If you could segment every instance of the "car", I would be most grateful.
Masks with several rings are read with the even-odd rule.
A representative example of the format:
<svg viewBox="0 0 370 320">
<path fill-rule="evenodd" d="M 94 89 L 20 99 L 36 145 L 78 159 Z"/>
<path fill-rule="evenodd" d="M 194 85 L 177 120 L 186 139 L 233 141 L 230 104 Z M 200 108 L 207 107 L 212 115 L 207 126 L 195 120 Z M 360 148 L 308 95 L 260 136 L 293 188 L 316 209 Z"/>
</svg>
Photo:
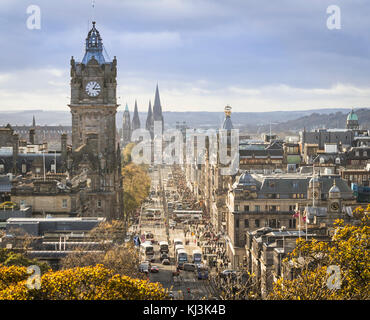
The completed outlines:
<svg viewBox="0 0 370 320">
<path fill-rule="evenodd" d="M 140 264 L 139 268 L 139 272 L 143 272 L 146 273 L 150 270 L 149 269 L 150 264 L 146 262 L 144 262 Z"/>
<path fill-rule="evenodd" d="M 152 273 L 158 273 L 159 271 L 159 270 L 158 266 L 153 265 L 150 270 Z"/>
<path fill-rule="evenodd" d="M 170 260 L 168 259 L 163 259 L 162 262 L 163 265 L 170 265 Z"/>
<path fill-rule="evenodd" d="M 160 260 L 169 259 L 169 255 L 166 253 L 162 253 L 160 256 Z"/>
<path fill-rule="evenodd" d="M 234 270 L 226 269 L 228 270 L 223 270 L 220 275 L 223 278 L 227 278 L 225 277 L 231 276 L 233 278 L 237 277 L 236 276 L 236 271 Z"/>
<path fill-rule="evenodd" d="M 196 268 L 196 265 L 192 263 L 184 263 L 183 268 L 184 272 L 185 271 L 195 272 Z"/>
</svg>

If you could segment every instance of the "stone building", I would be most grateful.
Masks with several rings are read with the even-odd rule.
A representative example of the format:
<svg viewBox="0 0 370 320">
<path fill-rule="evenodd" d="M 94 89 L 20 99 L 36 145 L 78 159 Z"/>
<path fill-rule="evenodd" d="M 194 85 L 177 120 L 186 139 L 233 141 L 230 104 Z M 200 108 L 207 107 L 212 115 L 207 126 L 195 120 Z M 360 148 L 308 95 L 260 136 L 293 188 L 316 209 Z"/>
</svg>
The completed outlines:
<svg viewBox="0 0 370 320">
<path fill-rule="evenodd" d="M 312 178 L 312 175 L 290 174 L 271 175 L 253 174 L 245 172 L 239 176 L 228 192 L 227 203 L 228 210 L 227 217 L 227 230 L 228 244 L 227 251 L 233 266 L 238 266 L 244 256 L 245 236 L 246 232 L 255 230 L 262 227 L 279 228 L 283 227 L 287 230 L 296 230 L 300 225 L 304 226 L 303 211 L 312 219 L 311 226 L 316 226 L 322 223 L 329 225 L 339 216 L 346 217 L 345 208 L 355 204 L 355 199 L 346 182 L 337 176 L 331 175 Z M 333 183 L 340 192 L 340 201 L 333 197 L 332 192 Z M 302 213 L 299 219 L 296 215 L 297 209 Z M 316 209 L 321 206 L 327 209 Z M 311 209 L 311 202 L 315 208 Z M 339 207 L 334 206 L 335 202 Z"/>
<path fill-rule="evenodd" d="M 83 192 L 84 205 L 79 205 L 88 207 L 87 213 L 92 216 L 104 216 L 110 219 L 120 217 L 122 205 L 122 187 L 120 163 L 120 147 L 117 138 L 116 126 L 117 98 L 116 94 L 117 60 L 115 56 L 111 62 L 104 56 L 102 39 L 94 21 L 86 39 L 86 49 L 82 62 L 76 62 L 72 56 L 71 61 L 71 101 L 69 105 L 72 116 L 72 150 L 68 157 L 69 162 L 67 168 L 72 178 L 85 174 L 88 178 L 88 187 Z"/>
<path fill-rule="evenodd" d="M 130 115 L 129 111 L 127 103 L 123 114 L 122 133 L 122 145 L 123 147 L 127 145 L 127 144 L 131 142 L 131 133 L 132 135 L 131 125 Z"/>
</svg>

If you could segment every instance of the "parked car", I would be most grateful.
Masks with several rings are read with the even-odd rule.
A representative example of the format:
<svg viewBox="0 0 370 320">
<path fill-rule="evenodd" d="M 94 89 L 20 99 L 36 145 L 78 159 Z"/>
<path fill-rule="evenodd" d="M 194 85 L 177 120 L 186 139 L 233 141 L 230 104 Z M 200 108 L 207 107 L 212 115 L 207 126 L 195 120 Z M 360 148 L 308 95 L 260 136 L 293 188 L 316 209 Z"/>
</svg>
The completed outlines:
<svg viewBox="0 0 370 320">
<path fill-rule="evenodd" d="M 170 260 L 168 259 L 163 259 L 162 262 L 163 265 L 170 265 Z"/>
<path fill-rule="evenodd" d="M 158 267 L 154 265 L 155 266 L 152 266 L 150 270 L 151 270 L 152 273 L 158 273 L 159 272 L 159 268 Z"/>
<path fill-rule="evenodd" d="M 196 265 L 192 263 L 184 263 L 183 268 L 184 271 L 188 271 L 193 272 L 196 270 Z"/>
</svg>

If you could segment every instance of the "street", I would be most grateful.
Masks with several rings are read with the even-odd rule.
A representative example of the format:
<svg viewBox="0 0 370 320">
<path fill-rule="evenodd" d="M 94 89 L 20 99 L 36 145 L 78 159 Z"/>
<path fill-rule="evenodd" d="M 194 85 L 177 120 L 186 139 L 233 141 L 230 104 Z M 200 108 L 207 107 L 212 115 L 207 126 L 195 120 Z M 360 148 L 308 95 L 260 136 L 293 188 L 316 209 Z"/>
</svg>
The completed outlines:
<svg viewBox="0 0 370 320">
<path fill-rule="evenodd" d="M 176 269 L 176 263 L 173 243 L 174 239 L 181 239 L 189 258 L 189 262 L 191 262 L 193 249 L 203 251 L 198 245 L 195 233 L 191 233 L 186 225 L 178 222 L 175 227 L 169 225 L 169 218 L 170 214 L 166 214 L 167 210 L 167 203 L 172 202 L 176 199 L 181 199 L 181 195 L 178 194 L 176 186 L 172 183 L 167 183 L 171 180 L 167 177 L 172 174 L 171 167 L 166 167 L 159 170 L 154 170 L 150 173 L 152 182 L 151 190 L 153 190 L 150 201 L 146 202 L 142 207 L 138 225 L 132 226 L 130 231 L 134 233 L 139 229 L 141 235 L 152 233 L 155 242 L 153 246 L 155 254 L 154 260 L 150 265 L 158 267 L 159 273 L 149 273 L 149 279 L 153 282 L 160 282 L 164 288 L 168 288 L 173 294 L 174 299 L 196 300 L 203 299 L 214 299 L 218 298 L 218 292 L 210 283 L 209 279 L 204 279 L 198 280 L 197 273 L 193 271 L 189 271 L 181 270 L 178 276 L 172 276 Z M 163 265 L 160 260 L 159 247 L 158 243 L 161 241 L 169 241 L 169 249 L 170 265 Z M 160 215 L 152 217 L 142 214 L 149 209 L 157 209 L 161 211 Z M 161 193 L 162 187 L 164 191 L 164 197 Z M 142 242 L 146 240 L 142 235 Z M 167 231 L 169 236 L 167 238 Z"/>
</svg>

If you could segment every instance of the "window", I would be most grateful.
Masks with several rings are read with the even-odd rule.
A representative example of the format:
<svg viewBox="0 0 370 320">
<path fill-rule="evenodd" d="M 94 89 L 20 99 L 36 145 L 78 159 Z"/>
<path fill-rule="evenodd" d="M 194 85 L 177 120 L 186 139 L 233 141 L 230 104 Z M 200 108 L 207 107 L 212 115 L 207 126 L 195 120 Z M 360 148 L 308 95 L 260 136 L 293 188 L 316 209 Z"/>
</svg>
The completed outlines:
<svg viewBox="0 0 370 320">
<path fill-rule="evenodd" d="M 363 157 L 367 157 L 367 151 L 363 151 Z"/>
<path fill-rule="evenodd" d="M 296 227 L 296 219 L 289 219 L 289 228 L 291 228 L 295 229 Z"/>
<path fill-rule="evenodd" d="M 255 222 L 255 227 L 258 227 L 256 228 L 260 227 L 260 223 L 259 219 L 256 219 Z"/>
<path fill-rule="evenodd" d="M 239 211 L 239 205 L 235 205 L 235 211 Z"/>
<path fill-rule="evenodd" d="M 5 170 L 4 165 L 5 164 L 0 164 L 0 173 L 4 173 Z"/>
<path fill-rule="evenodd" d="M 97 207 L 100 208 L 101 208 L 102 204 L 101 200 L 98 200 L 97 203 Z"/>
<path fill-rule="evenodd" d="M 25 206 L 26 204 L 26 200 L 20 200 L 20 206 Z"/>
<path fill-rule="evenodd" d="M 236 219 L 235 222 L 235 227 L 238 228 L 239 228 L 239 219 Z"/>
<path fill-rule="evenodd" d="M 250 220 L 246 219 L 244 221 L 244 227 L 247 228 L 249 227 L 249 221 Z"/>
<path fill-rule="evenodd" d="M 260 205 L 256 205 L 255 207 L 255 211 L 258 212 L 260 212 Z"/>
<path fill-rule="evenodd" d="M 244 207 L 244 211 L 247 212 L 249 212 L 249 205 L 245 205 Z"/>
<path fill-rule="evenodd" d="M 41 169 L 40 168 L 36 168 L 36 173 L 40 173 L 41 171 Z"/>
<path fill-rule="evenodd" d="M 21 168 L 23 175 L 25 172 L 26 174 L 27 168 L 26 164 L 22 164 L 22 168 Z"/>
<path fill-rule="evenodd" d="M 62 199 L 62 208 L 67 208 L 68 204 L 68 200 L 66 199 Z"/>
<path fill-rule="evenodd" d="M 289 211 L 294 211 L 295 209 L 295 205 L 289 205 Z"/>
<path fill-rule="evenodd" d="M 277 228 L 279 225 L 278 221 L 276 220 L 278 219 L 269 219 L 268 226 L 271 228 Z"/>
</svg>

